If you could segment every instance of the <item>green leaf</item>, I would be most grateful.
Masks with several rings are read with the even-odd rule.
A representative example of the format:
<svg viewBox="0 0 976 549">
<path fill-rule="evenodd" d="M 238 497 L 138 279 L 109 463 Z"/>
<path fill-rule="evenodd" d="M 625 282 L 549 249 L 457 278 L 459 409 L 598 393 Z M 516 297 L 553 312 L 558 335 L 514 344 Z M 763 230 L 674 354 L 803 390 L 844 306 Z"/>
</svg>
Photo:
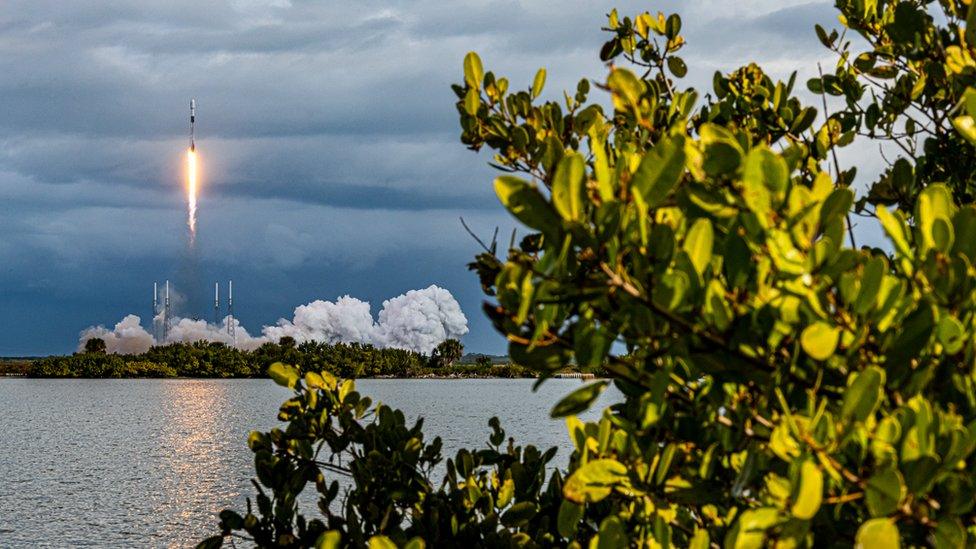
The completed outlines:
<svg viewBox="0 0 976 549">
<path fill-rule="evenodd" d="M 680 135 L 670 138 L 666 138 L 657 143 L 653 149 L 644 156 L 633 176 L 631 182 L 633 186 L 641 195 L 649 209 L 656 207 L 663 202 L 681 178 L 685 169 L 685 137 Z"/>
<path fill-rule="evenodd" d="M 976 4 L 970 4 L 966 16 L 966 24 L 964 33 L 967 44 L 976 44 Z"/>
<path fill-rule="evenodd" d="M 630 546 L 630 541 L 622 521 L 616 516 L 610 516 L 602 521 L 596 539 L 596 549 L 618 549 Z"/>
<path fill-rule="evenodd" d="M 523 525 L 533 518 L 538 511 L 537 506 L 534 502 L 528 501 L 524 501 L 514 505 L 501 516 L 501 521 L 504 526 L 513 527 Z"/>
<path fill-rule="evenodd" d="M 887 353 L 885 365 L 889 371 L 893 368 L 900 368 L 907 369 L 911 360 L 917 356 L 926 347 L 934 329 L 934 314 L 931 305 L 924 302 L 902 322 L 900 328 L 895 334 L 895 339 Z"/>
<path fill-rule="evenodd" d="M 900 536 L 896 526 L 891 519 L 883 518 L 876 518 L 863 523 L 856 534 L 855 549 L 900 549 Z"/>
<path fill-rule="evenodd" d="M 597 502 L 607 497 L 615 486 L 622 485 L 628 485 L 627 468 L 622 464 L 614 459 L 607 458 L 590 461 L 572 473 L 564 485 L 563 492 L 565 498 L 576 503 L 586 503 Z"/>
<path fill-rule="evenodd" d="M 678 270 L 666 272 L 654 287 L 652 293 L 652 301 L 658 306 L 666 310 L 671 311 L 676 309 L 684 303 L 684 299 L 691 286 L 689 275 L 682 271 Z"/>
<path fill-rule="evenodd" d="M 694 223 L 689 230 L 684 242 L 683 248 L 687 253 L 697 273 L 702 276 L 711 261 L 713 248 L 714 232 L 711 222 L 706 218 L 699 218 Z"/>
<path fill-rule="evenodd" d="M 562 226 L 557 213 L 535 186 L 519 178 L 512 176 L 502 176 L 495 179 L 494 185 L 496 194 L 501 202 L 509 211 L 516 218 L 527 226 L 540 231 L 547 237 L 556 241 Z"/>
<path fill-rule="evenodd" d="M 952 125 L 961 136 L 972 145 L 976 145 L 976 121 L 971 115 L 963 115 L 955 117 L 951 121 Z"/>
<path fill-rule="evenodd" d="M 468 86 L 479 91 L 484 77 L 482 63 L 478 54 L 472 51 L 465 56 L 463 65 L 465 81 Z"/>
<path fill-rule="evenodd" d="M 884 517 L 890 515 L 896 511 L 906 492 L 904 481 L 899 471 L 893 466 L 889 465 L 880 469 L 868 480 L 865 494 L 867 507 L 872 517 Z"/>
<path fill-rule="evenodd" d="M 967 538 L 967 534 L 958 518 L 952 517 L 939 518 L 934 536 L 936 549 L 954 549 L 966 546 Z"/>
<path fill-rule="evenodd" d="M 574 351 L 578 365 L 582 367 L 596 367 L 602 365 L 608 353 L 613 342 L 613 338 L 604 327 L 597 327 L 591 322 L 581 322 L 576 324 L 573 337 Z"/>
<path fill-rule="evenodd" d="M 584 514 L 584 506 L 565 499 L 560 504 L 557 521 L 557 526 L 559 534 L 566 538 L 573 538 L 576 534 L 580 522 Z"/>
<path fill-rule="evenodd" d="M 687 73 L 687 66 L 683 60 L 680 57 L 672 56 L 667 58 L 667 65 L 669 69 L 675 76 L 679 78 L 683 78 Z"/>
<path fill-rule="evenodd" d="M 964 255 L 969 259 L 970 263 L 976 261 L 976 207 L 968 205 L 958 211 L 952 220 L 955 237 L 954 242 L 953 253 L 960 253 Z"/>
<path fill-rule="evenodd" d="M 316 541 L 315 549 L 339 549 L 341 546 L 341 532 L 337 530 L 331 530 L 322 533 Z"/>
<path fill-rule="evenodd" d="M 838 188 L 831 192 L 822 204 L 820 217 L 821 221 L 821 225 L 826 225 L 835 219 L 845 217 L 849 212 L 854 200 L 854 194 L 849 188 Z"/>
<path fill-rule="evenodd" d="M 873 413 L 880 401 L 885 380 L 885 371 L 875 366 L 870 366 L 859 372 L 851 374 L 849 384 L 844 394 L 841 415 L 845 420 L 864 421 Z"/>
<path fill-rule="evenodd" d="M 815 516 L 820 507 L 823 493 L 823 474 L 819 467 L 811 460 L 807 460 L 802 463 L 798 480 L 798 484 L 794 492 L 791 510 L 794 517 L 803 520 L 810 520 Z"/>
<path fill-rule="evenodd" d="M 564 417 L 577 414 L 587 410 L 600 395 L 607 384 L 606 380 L 586 385 L 574 391 L 562 399 L 554 407 L 551 412 L 551 417 L 556 418 Z"/>
<path fill-rule="evenodd" d="M 465 96 L 464 103 L 465 112 L 472 116 L 477 115 L 481 102 L 478 91 L 474 88 L 470 88 Z"/>
<path fill-rule="evenodd" d="M 705 157 L 702 166 L 706 173 L 713 176 L 718 176 L 732 172 L 738 168 L 742 161 L 744 154 L 740 145 L 730 131 L 723 127 L 712 124 L 704 124 L 699 130 L 701 141 L 704 146 Z"/>
<path fill-rule="evenodd" d="M 918 221 L 918 226 L 922 239 L 921 245 L 923 253 L 933 248 L 943 249 L 940 234 L 944 229 L 943 223 L 949 224 L 957 211 L 949 189 L 941 184 L 933 184 L 926 187 L 919 195 L 916 211 L 916 217 Z M 934 227 L 938 224 L 939 228 Z"/>
<path fill-rule="evenodd" d="M 295 367 L 277 362 L 268 367 L 268 375 L 279 385 L 294 389 L 300 377 L 300 373 Z"/>
<path fill-rule="evenodd" d="M 876 214 L 882 226 L 895 248 L 901 255 L 910 258 L 914 256 L 908 240 L 905 224 L 899 213 L 892 214 L 882 205 L 878 205 L 876 209 Z"/>
<path fill-rule="evenodd" d="M 801 345 L 803 349 L 810 357 L 820 361 L 826 360 L 832 356 L 836 348 L 839 341 L 840 329 L 823 322 L 817 322 L 804 329 L 801 335 Z"/>
<path fill-rule="evenodd" d="M 746 157 L 743 167 L 742 184 L 743 184 L 742 195 L 747 207 L 756 215 L 762 227 L 769 227 L 772 222 L 773 201 L 775 196 L 782 193 L 785 189 L 788 178 L 788 169 L 783 159 L 765 147 L 758 147 L 751 150 Z"/>
<path fill-rule="evenodd" d="M 861 287 L 856 300 L 854 309 L 857 314 L 864 315 L 871 311 L 876 305 L 884 276 L 888 269 L 887 261 L 882 256 L 874 256 L 865 264 L 863 274 L 861 278 Z"/>
<path fill-rule="evenodd" d="M 743 176 L 744 179 L 754 181 L 748 184 L 760 184 L 773 193 L 783 193 L 786 189 L 789 177 L 789 169 L 787 163 L 781 156 L 764 146 L 759 146 L 750 150 L 746 158 Z"/>
<path fill-rule="evenodd" d="M 579 221 L 583 214 L 584 190 L 585 164 L 583 158 L 579 153 L 574 152 L 565 155 L 559 163 L 552 184 L 552 200 L 556 209 L 564 219 L 571 221 Z"/>
<path fill-rule="evenodd" d="M 956 354 L 961 350 L 965 342 L 966 336 L 965 328 L 960 321 L 950 314 L 947 314 L 940 319 L 936 332 L 937 337 L 939 341 L 943 346 L 946 353 L 951 354 Z"/>
<path fill-rule="evenodd" d="M 608 78 L 607 84 L 614 96 L 612 96 L 615 109 L 619 111 L 636 108 L 644 91 L 644 84 L 630 71 L 626 69 L 616 68 L 611 72 Z"/>
<path fill-rule="evenodd" d="M 743 512 L 733 526 L 727 533 L 724 546 L 737 549 L 757 549 L 764 547 L 765 533 L 769 529 L 783 521 L 778 509 L 770 507 L 750 509 Z"/>
<path fill-rule="evenodd" d="M 386 536 L 380 535 L 375 535 L 370 538 L 368 542 L 368 549 L 398 549 L 396 544 L 392 540 Z"/>
<path fill-rule="evenodd" d="M 531 97 L 534 99 L 538 97 L 541 93 L 544 87 L 546 79 L 546 68 L 540 68 L 535 75 L 531 91 Z"/>
</svg>

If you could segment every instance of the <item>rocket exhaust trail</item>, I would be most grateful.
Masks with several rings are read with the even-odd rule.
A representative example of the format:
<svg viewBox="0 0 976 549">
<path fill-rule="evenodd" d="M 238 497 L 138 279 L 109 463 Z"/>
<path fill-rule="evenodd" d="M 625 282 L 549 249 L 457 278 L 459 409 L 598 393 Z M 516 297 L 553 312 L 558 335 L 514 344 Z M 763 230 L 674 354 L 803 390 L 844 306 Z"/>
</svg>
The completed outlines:
<svg viewBox="0 0 976 549">
<path fill-rule="evenodd" d="M 196 225 L 197 195 L 197 159 L 196 155 L 194 134 L 195 118 L 195 100 L 191 99 L 190 104 L 190 144 L 187 154 L 187 194 L 188 216 L 187 224 L 189 232 L 189 243 L 191 248 L 195 245 Z"/>
</svg>

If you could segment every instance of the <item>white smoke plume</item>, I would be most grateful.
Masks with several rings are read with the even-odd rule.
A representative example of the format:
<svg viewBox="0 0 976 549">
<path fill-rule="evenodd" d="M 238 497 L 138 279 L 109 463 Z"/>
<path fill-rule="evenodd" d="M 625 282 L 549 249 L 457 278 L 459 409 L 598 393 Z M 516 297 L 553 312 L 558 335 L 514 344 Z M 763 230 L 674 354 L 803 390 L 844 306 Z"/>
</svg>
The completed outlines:
<svg viewBox="0 0 976 549">
<path fill-rule="evenodd" d="M 425 289 L 413 290 L 384 302 L 377 321 L 373 319 L 369 303 L 349 296 L 343 296 L 333 302 L 319 300 L 297 307 L 291 320 L 281 319 L 275 325 L 262 327 L 261 336 L 253 337 L 234 319 L 236 338 L 231 337 L 227 329 L 228 316 L 219 325 L 200 320 L 177 318 L 171 320 L 165 341 L 156 341 L 151 333 L 142 327 L 138 315 L 128 315 L 111 330 L 101 326 L 89 327 L 80 333 L 79 350 L 83 349 L 88 339 L 97 337 L 104 339 L 108 353 L 135 354 L 146 352 L 154 344 L 204 341 L 219 342 L 246 350 L 252 350 L 267 342 L 277 342 L 282 336 L 291 336 L 299 343 L 309 341 L 328 343 L 366 343 L 381 347 L 400 348 L 428 354 L 443 340 L 459 338 L 468 332 L 466 317 L 450 292 L 435 285 Z M 160 315 L 155 321 L 163 322 Z"/>
</svg>

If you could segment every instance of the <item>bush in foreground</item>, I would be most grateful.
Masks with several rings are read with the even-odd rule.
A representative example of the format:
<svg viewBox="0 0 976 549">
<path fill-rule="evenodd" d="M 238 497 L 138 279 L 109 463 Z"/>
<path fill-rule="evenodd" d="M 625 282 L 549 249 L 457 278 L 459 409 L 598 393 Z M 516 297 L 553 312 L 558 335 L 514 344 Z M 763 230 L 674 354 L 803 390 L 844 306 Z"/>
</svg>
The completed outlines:
<svg viewBox="0 0 976 549">
<path fill-rule="evenodd" d="M 845 108 L 817 123 L 816 112 L 792 95 L 794 80 L 775 82 L 754 64 L 714 78 L 711 96 L 677 88 L 686 71 L 679 17 L 645 14 L 623 19 L 611 12 L 601 59 L 614 62 L 601 86 L 611 93 L 613 113 L 587 101 L 591 84 L 584 79 L 564 103 L 538 102 L 546 77 L 540 70 L 530 89 L 510 92 L 508 80 L 485 71 L 473 52 L 464 60 L 464 84 L 456 86 L 463 142 L 473 149 L 492 148 L 503 175 L 493 183 L 500 202 L 533 232 L 499 259 L 492 244 L 472 265 L 493 302 L 485 307 L 515 361 L 545 375 L 571 362 L 606 368 L 625 398 L 592 424 L 574 418 L 604 390 L 606 380 L 582 387 L 557 404 L 552 415 L 566 417 L 575 450 L 565 468 L 544 479 L 547 453 L 508 444 L 496 423 L 488 446 L 459 453 L 447 463 L 447 478 L 436 488 L 429 469 L 438 461 L 439 441 L 425 442 L 420 423 L 408 428 L 400 412 L 370 405 L 346 382 L 319 375 L 314 367 L 272 366 L 272 377 L 296 391 L 278 414 L 288 427 L 251 435 L 259 495 L 246 514 L 222 513 L 223 535 L 244 535 L 264 546 L 417 546 L 449 543 L 488 546 L 788 547 L 821 545 L 963 547 L 976 542 L 972 453 L 976 444 L 976 208 L 969 202 L 976 135 L 976 10 L 957 2 L 837 1 L 842 21 L 870 47 L 858 54 L 843 36 L 817 28 L 822 41 L 842 54 L 835 71 L 807 83 L 812 91 L 843 97 Z M 890 251 L 855 246 L 851 232 L 854 169 L 841 170 L 834 151 L 861 136 L 883 140 L 902 151 L 856 208 L 881 223 Z M 299 513 L 296 496 L 311 482 L 320 496 L 319 517 Z M 349 476 L 355 488 L 340 497 L 332 476 Z"/>
</svg>

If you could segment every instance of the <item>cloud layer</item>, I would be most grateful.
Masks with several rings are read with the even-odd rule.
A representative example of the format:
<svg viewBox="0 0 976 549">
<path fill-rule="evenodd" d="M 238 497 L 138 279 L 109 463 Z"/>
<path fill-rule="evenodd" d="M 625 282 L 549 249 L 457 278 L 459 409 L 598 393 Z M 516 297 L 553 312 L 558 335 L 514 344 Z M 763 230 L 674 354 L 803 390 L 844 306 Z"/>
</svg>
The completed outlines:
<svg viewBox="0 0 976 549">
<path fill-rule="evenodd" d="M 312 302 L 315 295 L 357 295 L 372 302 L 432 283 L 450 290 L 466 311 L 478 311 L 482 297 L 477 279 L 463 267 L 478 249 L 456 220 L 461 215 L 483 236 L 500 224 L 504 235 L 514 225 L 493 196 L 487 154 L 473 154 L 460 145 L 451 83 L 460 80 L 463 54 L 479 50 L 488 68 L 510 77 L 514 89 L 528 86 L 538 66 L 548 68 L 547 97 L 557 99 L 582 76 L 601 78 L 605 72 L 596 54 L 605 36 L 599 31 L 610 5 L 583 0 L 560 2 L 498 0 L 418 1 L 306 2 L 295 0 L 89 0 L 81 3 L 50 0 L 5 0 L 0 8 L 0 290 L 0 355 L 64 352 L 73 348 L 77 327 L 105 318 L 120 318 L 145 301 L 152 281 L 175 277 L 184 248 L 181 158 L 186 142 L 186 101 L 196 97 L 202 174 L 200 205 L 200 288 L 231 277 L 245 288 L 239 314 L 247 326 L 288 314 L 289 304 Z M 835 24 L 829 1 L 791 0 L 614 1 L 622 14 L 657 9 L 681 12 L 688 44 L 683 54 L 691 70 L 684 84 L 707 86 L 712 74 L 755 59 L 781 78 L 796 68 L 813 70 L 818 59 L 829 59 L 811 31 L 814 23 Z M 505 344 L 480 314 L 474 314 L 464 343 L 475 352 L 504 352 Z"/>
</svg>

